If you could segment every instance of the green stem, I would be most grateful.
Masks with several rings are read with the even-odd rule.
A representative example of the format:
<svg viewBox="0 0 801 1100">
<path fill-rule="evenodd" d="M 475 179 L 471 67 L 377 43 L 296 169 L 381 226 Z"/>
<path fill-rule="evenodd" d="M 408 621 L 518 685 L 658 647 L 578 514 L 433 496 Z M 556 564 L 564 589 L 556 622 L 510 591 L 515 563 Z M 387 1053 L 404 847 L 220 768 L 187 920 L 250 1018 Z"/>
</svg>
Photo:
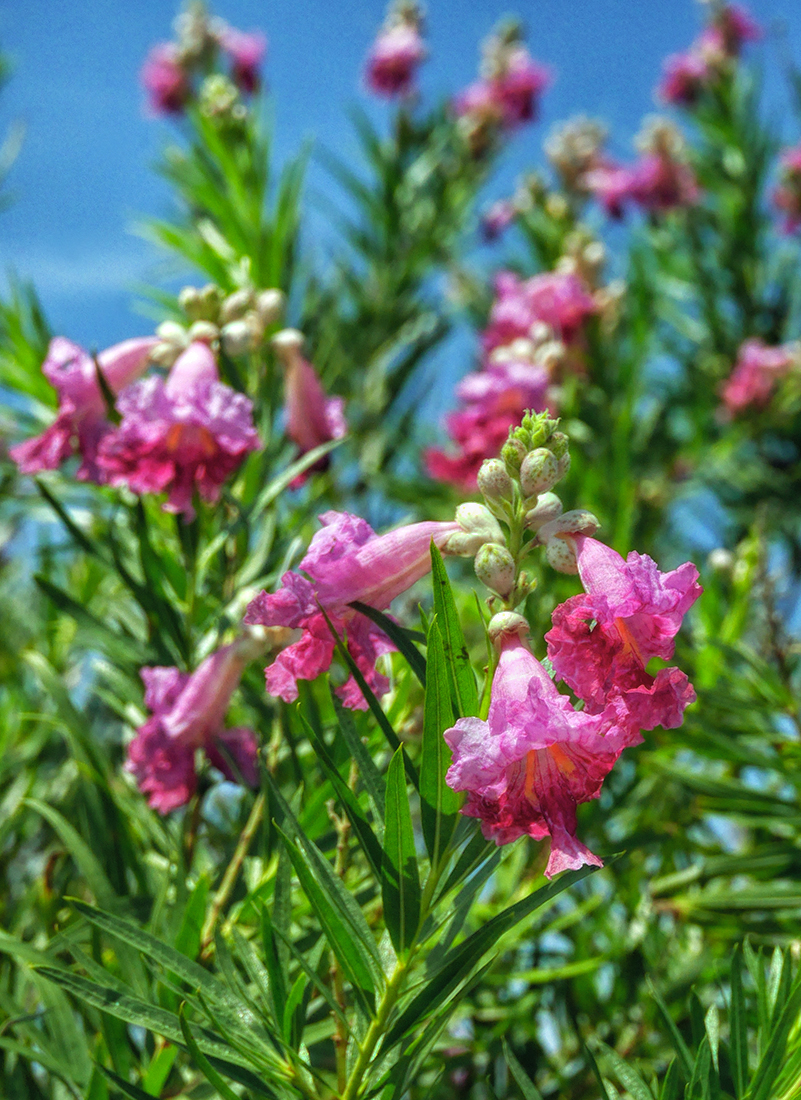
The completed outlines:
<svg viewBox="0 0 801 1100">
<path fill-rule="evenodd" d="M 410 960 L 410 956 L 405 959 L 398 960 L 383 995 L 376 1015 L 371 1023 L 360 1047 L 358 1056 L 344 1091 L 341 1096 L 341 1100 L 356 1100 L 363 1078 L 378 1044 L 383 1036 L 389 1017 L 401 993 Z"/>
</svg>

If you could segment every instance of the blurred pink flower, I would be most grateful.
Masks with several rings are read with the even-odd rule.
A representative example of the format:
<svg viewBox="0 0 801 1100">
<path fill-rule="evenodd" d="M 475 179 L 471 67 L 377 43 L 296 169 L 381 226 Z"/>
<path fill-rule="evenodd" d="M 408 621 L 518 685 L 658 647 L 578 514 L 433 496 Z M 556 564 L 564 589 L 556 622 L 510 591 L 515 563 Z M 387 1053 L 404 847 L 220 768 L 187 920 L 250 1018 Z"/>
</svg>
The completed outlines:
<svg viewBox="0 0 801 1100">
<path fill-rule="evenodd" d="M 636 203 L 648 212 L 664 212 L 673 208 L 693 205 L 700 198 L 700 191 L 693 169 L 682 161 L 663 155 L 653 153 L 641 157 L 630 170 L 629 194 Z"/>
<path fill-rule="evenodd" d="M 375 94 L 388 98 L 407 94 L 413 89 L 417 69 L 426 56 L 426 49 L 418 27 L 414 22 L 403 21 L 382 29 L 372 46 L 366 62 L 366 83 Z"/>
<path fill-rule="evenodd" d="M 493 681 L 488 722 L 477 718 L 461 718 L 443 735 L 454 755 L 445 781 L 455 790 L 468 792 L 462 813 L 480 819 L 484 836 L 501 846 L 527 834 L 536 840 L 551 836 L 551 854 L 545 871 L 546 877 L 587 864 L 601 866 L 601 860 L 576 839 L 576 806 L 598 796 L 604 779 L 625 747 L 641 739 L 619 724 L 617 709 L 612 705 L 599 715 L 576 711 L 566 696 L 561 695 L 542 666 L 515 632 L 508 631 L 500 638 L 500 657 Z"/>
<path fill-rule="evenodd" d="M 379 656 L 395 648 L 386 636 L 372 622 L 347 605 L 356 600 L 384 611 L 394 599 L 430 571 L 430 541 L 442 547 L 450 535 L 460 530 L 455 522 L 427 522 L 412 524 L 378 537 L 365 521 L 347 513 L 327 512 L 319 517 L 323 527 L 314 536 L 299 566 L 311 580 L 294 571 L 283 574 L 281 588 L 273 594 L 262 592 L 250 603 L 245 616 L 246 623 L 302 629 L 302 637 L 282 651 L 266 670 L 267 691 L 289 703 L 298 697 L 297 680 L 312 680 L 330 667 L 336 645 L 319 607 L 323 606 L 372 690 L 379 696 L 387 690 L 388 682 L 374 667 Z M 359 710 L 368 706 L 352 676 L 338 692 L 346 706 Z"/>
<path fill-rule="evenodd" d="M 344 437 L 348 426 L 344 414 L 344 399 L 337 396 L 327 396 L 314 368 L 301 354 L 302 336 L 297 330 L 287 329 L 277 334 L 273 339 L 273 346 L 284 367 L 285 377 L 284 389 L 285 393 L 286 435 L 298 446 L 301 455 L 327 442 Z M 328 459 L 324 458 L 315 468 L 321 469 L 326 467 Z M 304 481 L 302 476 L 297 482 Z"/>
<path fill-rule="evenodd" d="M 214 652 L 190 675 L 171 667 L 144 667 L 140 672 L 145 685 L 145 703 L 152 715 L 140 728 L 128 748 L 126 768 L 135 778 L 151 807 L 164 814 L 186 804 L 195 792 L 197 780 L 195 761 L 196 750 L 202 749 L 209 761 L 230 780 L 241 778 L 251 787 L 258 784 L 258 744 L 255 732 L 246 728 L 223 729 L 222 724 L 232 695 L 253 652 L 248 641 L 241 639 Z"/>
<path fill-rule="evenodd" d="M 583 178 L 585 188 L 596 197 L 610 217 L 618 219 L 623 217 L 626 202 L 632 199 L 633 175 L 631 168 L 608 161 L 586 173 Z"/>
<path fill-rule="evenodd" d="M 537 115 L 540 96 L 553 80 L 549 69 L 533 60 L 524 45 L 520 44 L 510 49 L 505 59 L 506 64 L 503 72 L 492 81 L 494 95 L 501 108 L 505 125 L 511 129 L 535 119 Z"/>
<path fill-rule="evenodd" d="M 750 339 L 741 346 L 735 366 L 729 378 L 722 387 L 721 394 L 725 408 L 730 415 L 735 415 L 749 406 L 761 407 L 767 404 L 779 379 L 785 375 L 799 360 L 799 348 L 794 344 L 771 347 L 758 339 Z"/>
<path fill-rule="evenodd" d="M 260 69 L 267 52 L 267 40 L 265 35 L 259 31 L 243 32 L 226 24 L 218 35 L 219 44 L 229 57 L 232 64 L 232 78 L 237 86 L 245 93 L 252 94 L 259 90 L 261 82 Z"/>
<path fill-rule="evenodd" d="M 148 94 L 150 109 L 159 114 L 178 114 L 182 112 L 191 95 L 191 88 L 186 72 L 179 62 L 177 47 L 172 43 L 159 43 L 151 49 L 140 71 L 140 80 Z"/>
<path fill-rule="evenodd" d="M 663 67 L 663 78 L 656 92 L 663 101 L 674 105 L 689 106 L 695 103 L 703 90 L 709 82 L 710 76 L 709 66 L 704 58 L 697 51 L 691 50 L 685 53 L 672 54 L 665 60 Z"/>
<path fill-rule="evenodd" d="M 83 459 L 76 475 L 81 480 L 102 481 L 102 473 L 97 464 L 98 448 L 103 437 L 112 427 L 107 417 L 106 404 L 97 379 L 97 369 L 94 359 L 81 348 L 64 337 L 55 337 L 50 344 L 41 370 L 59 395 L 59 410 L 55 421 L 45 432 L 10 449 L 10 454 L 23 473 L 30 474 L 57 467 L 77 450 Z M 158 341 L 154 338 L 147 337 L 128 340 L 107 349 L 97 357 L 99 366 L 112 393 L 116 394 L 146 370 L 150 353 Z"/>
<path fill-rule="evenodd" d="M 249 451 L 259 449 L 260 442 L 253 423 L 251 400 L 220 382 L 214 355 L 206 344 L 194 341 L 175 362 L 166 381 L 154 376 L 129 387 L 120 397 L 118 405 L 123 421 L 103 439 L 98 460 L 111 485 L 126 485 L 136 494 L 168 492 L 164 510 L 183 514 L 187 522 L 194 518 L 193 495 L 196 488 L 205 502 L 217 502 L 223 483 L 237 470 Z"/>
<path fill-rule="evenodd" d="M 448 415 L 446 422 L 449 437 L 458 449 L 452 453 L 436 448 L 429 448 L 425 454 L 426 469 L 432 478 L 451 484 L 467 492 L 475 490 L 478 471 L 484 459 L 497 456 L 507 439 L 510 428 L 518 424 L 526 410 L 538 412 L 547 409 L 546 396 L 550 375 L 545 367 L 531 362 L 512 360 L 488 366 L 485 370 L 468 374 L 457 387 L 457 396 L 465 407 Z"/>
<path fill-rule="evenodd" d="M 502 199 L 493 203 L 481 219 L 481 233 L 485 242 L 489 243 L 497 240 L 516 218 L 518 211 L 513 201 L 509 199 Z"/>
<path fill-rule="evenodd" d="M 486 353 L 519 337 L 530 337 L 532 326 L 539 322 L 549 325 L 560 339 L 567 343 L 577 337 L 585 320 L 597 311 L 597 306 L 581 279 L 572 273 L 550 272 L 535 275 L 523 281 L 514 272 L 502 271 L 495 277 L 495 299 L 490 314 L 489 323 L 483 334 L 482 341 Z"/>
<path fill-rule="evenodd" d="M 784 215 L 783 231 L 789 234 L 795 233 L 801 224 L 801 145 L 783 150 L 779 160 L 780 181 L 773 193 L 773 203 Z"/>
<path fill-rule="evenodd" d="M 578 571 L 586 594 L 570 598 L 553 611 L 553 628 L 545 635 L 548 655 L 555 672 L 584 701 L 586 713 L 601 714 L 613 698 L 620 697 L 635 730 L 680 726 L 686 707 L 696 696 L 685 674 L 676 668 L 660 669 L 654 678 L 645 671 L 651 658 L 671 659 L 674 652 L 674 640 L 685 614 L 702 592 L 696 567 L 688 562 L 668 573 L 661 573 L 652 558 L 632 551 L 625 560 L 611 548 L 588 536 L 572 536 L 577 549 Z"/>
</svg>

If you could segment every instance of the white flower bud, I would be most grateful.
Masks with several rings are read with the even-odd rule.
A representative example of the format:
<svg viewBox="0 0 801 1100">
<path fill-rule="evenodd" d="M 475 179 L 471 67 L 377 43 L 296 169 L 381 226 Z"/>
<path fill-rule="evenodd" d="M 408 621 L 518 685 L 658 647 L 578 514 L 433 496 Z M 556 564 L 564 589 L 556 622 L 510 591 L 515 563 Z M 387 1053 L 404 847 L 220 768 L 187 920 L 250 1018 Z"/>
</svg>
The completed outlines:
<svg viewBox="0 0 801 1100">
<path fill-rule="evenodd" d="M 530 628 L 525 618 L 517 613 L 505 611 L 494 615 L 488 626 L 488 633 L 491 641 L 498 649 L 504 636 L 515 635 L 521 636 L 528 635 Z"/>
<path fill-rule="evenodd" d="M 540 494 L 537 504 L 525 514 L 525 526 L 534 531 L 539 530 L 543 525 L 552 521 L 562 514 L 563 506 L 561 500 L 552 492 Z"/>
<path fill-rule="evenodd" d="M 241 289 L 230 295 L 223 301 L 219 314 L 220 324 L 224 325 L 230 322 L 241 319 L 251 306 L 253 302 L 253 292 L 249 289 Z"/>
<path fill-rule="evenodd" d="M 476 576 L 491 590 L 503 598 L 507 597 L 514 587 L 515 579 L 515 561 L 511 554 L 504 546 L 493 543 L 485 543 L 476 554 L 474 565 Z"/>
<path fill-rule="evenodd" d="M 206 343 L 211 343 L 219 337 L 219 330 L 217 326 L 210 321 L 202 320 L 193 323 L 189 330 L 188 334 L 190 341 L 198 341 Z"/>
<path fill-rule="evenodd" d="M 259 293 L 256 298 L 255 308 L 263 324 L 268 326 L 278 321 L 284 311 L 286 301 L 284 293 L 280 289 L 270 288 Z"/>
<path fill-rule="evenodd" d="M 221 330 L 221 338 L 222 346 L 226 354 L 233 356 L 241 355 L 253 350 L 256 342 L 253 330 L 246 319 L 238 319 L 225 324 Z"/>
<path fill-rule="evenodd" d="M 546 558 L 556 571 L 567 574 L 578 574 L 577 557 L 577 552 L 574 540 L 556 537 L 549 541 L 546 548 Z"/>
<path fill-rule="evenodd" d="M 716 572 L 726 573 L 732 570 L 735 562 L 735 557 L 731 551 L 723 547 L 719 547 L 712 550 L 708 555 L 707 562 L 709 568 Z"/>
<path fill-rule="evenodd" d="M 186 329 L 181 325 L 173 321 L 165 321 L 158 326 L 156 330 L 156 334 L 162 341 L 173 344 L 179 347 L 186 347 L 189 342 Z"/>
<path fill-rule="evenodd" d="M 522 463 L 520 471 L 520 480 L 521 490 L 525 498 L 536 496 L 544 492 L 550 491 L 559 478 L 557 458 L 546 447 L 540 447 L 528 453 Z"/>
<path fill-rule="evenodd" d="M 201 304 L 201 296 L 199 290 L 193 286 L 185 286 L 180 292 L 178 296 L 178 303 L 181 309 L 190 316 L 194 316 L 198 308 Z"/>
<path fill-rule="evenodd" d="M 299 355 L 303 347 L 304 337 L 297 329 L 287 328 L 275 334 L 271 340 L 271 345 L 278 357 L 285 363 L 291 362 L 295 356 Z"/>
<path fill-rule="evenodd" d="M 555 538 L 565 535 L 593 535 L 600 525 L 599 521 L 591 512 L 584 510 L 572 510 L 543 525 L 538 532 L 538 541 L 544 545 Z"/>
<path fill-rule="evenodd" d="M 504 540 L 503 532 L 498 522 L 486 506 L 475 502 L 469 502 L 458 506 L 455 513 L 455 520 L 464 533 L 479 534 L 485 542 L 497 542 L 502 544 Z"/>
<path fill-rule="evenodd" d="M 512 480 L 506 470 L 505 464 L 498 458 L 485 460 L 482 464 L 477 475 L 478 488 L 486 499 L 491 502 L 512 501 L 514 494 L 514 488 Z"/>
</svg>

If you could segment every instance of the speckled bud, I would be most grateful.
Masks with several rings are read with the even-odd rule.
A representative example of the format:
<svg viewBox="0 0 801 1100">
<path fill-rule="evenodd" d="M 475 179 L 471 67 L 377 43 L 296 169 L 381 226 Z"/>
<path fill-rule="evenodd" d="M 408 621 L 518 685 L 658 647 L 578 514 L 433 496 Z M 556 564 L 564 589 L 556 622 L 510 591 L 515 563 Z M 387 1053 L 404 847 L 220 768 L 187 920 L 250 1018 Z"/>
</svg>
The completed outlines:
<svg viewBox="0 0 801 1100">
<path fill-rule="evenodd" d="M 502 460 L 496 458 L 485 460 L 480 467 L 477 477 L 478 487 L 486 500 L 494 503 L 504 501 L 511 502 L 514 496 L 514 485 Z"/>
<path fill-rule="evenodd" d="M 514 438 L 510 438 L 504 445 L 501 450 L 501 458 L 510 477 L 517 477 L 520 471 L 521 465 L 528 451 L 527 447 L 521 440 Z"/>
<path fill-rule="evenodd" d="M 488 634 L 493 644 L 499 649 L 503 638 L 512 635 L 525 636 L 529 634 L 530 630 L 528 622 L 520 615 L 515 612 L 504 611 L 493 616 L 488 627 Z"/>
<path fill-rule="evenodd" d="M 557 459 L 548 448 L 540 447 L 528 453 L 522 463 L 520 471 L 520 480 L 521 490 L 525 498 L 537 496 L 541 493 L 550 491 L 559 478 L 558 463 Z"/>
<path fill-rule="evenodd" d="M 272 337 L 271 344 L 276 354 L 282 361 L 287 362 L 300 353 L 304 342 L 304 337 L 297 329 L 287 328 L 278 332 Z"/>
<path fill-rule="evenodd" d="M 219 315 L 220 324 L 224 325 L 230 322 L 241 319 L 253 303 L 253 292 L 248 289 L 242 289 L 228 296 L 222 304 Z"/>
<path fill-rule="evenodd" d="M 561 500 L 552 492 L 540 494 L 537 504 L 525 514 L 525 526 L 531 530 L 536 531 L 562 514 L 563 508 Z"/>
<path fill-rule="evenodd" d="M 209 344 L 218 339 L 219 335 L 219 330 L 217 326 L 209 321 L 200 320 L 193 323 L 188 332 L 190 342 L 195 341 L 204 342 Z"/>
<path fill-rule="evenodd" d="M 577 557 L 577 551 L 574 540 L 570 538 L 555 537 L 548 542 L 546 549 L 546 557 L 551 566 L 558 572 L 568 574 L 578 574 Z"/>
<path fill-rule="evenodd" d="M 476 576 L 492 591 L 504 598 L 511 592 L 515 582 L 515 560 L 504 546 L 494 543 L 485 543 L 476 554 L 474 565 Z"/>
<path fill-rule="evenodd" d="M 591 513 L 585 510 L 570 510 L 549 523 L 543 525 L 538 532 L 538 540 L 543 544 L 548 543 L 551 539 L 564 535 L 574 535 L 578 534 L 591 536 L 597 531 L 600 524 L 599 520 Z"/>
<path fill-rule="evenodd" d="M 229 322 L 224 325 L 221 331 L 221 338 L 222 346 L 226 354 L 233 356 L 244 354 L 254 349 L 255 341 L 255 334 L 252 327 L 245 318 Z"/>
</svg>

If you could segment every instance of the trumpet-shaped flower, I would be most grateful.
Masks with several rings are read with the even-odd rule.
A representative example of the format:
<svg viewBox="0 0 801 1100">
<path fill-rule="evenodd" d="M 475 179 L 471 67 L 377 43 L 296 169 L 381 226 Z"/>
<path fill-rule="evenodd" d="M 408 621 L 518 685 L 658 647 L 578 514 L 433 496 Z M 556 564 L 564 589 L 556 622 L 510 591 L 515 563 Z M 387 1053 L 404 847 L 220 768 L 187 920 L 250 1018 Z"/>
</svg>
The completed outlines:
<svg viewBox="0 0 801 1100">
<path fill-rule="evenodd" d="M 191 96 L 191 88 L 185 69 L 180 63 L 178 50 L 173 43 L 160 43 L 152 48 L 143 65 L 140 74 L 140 80 L 148 94 L 150 107 L 156 114 L 181 114 Z"/>
<path fill-rule="evenodd" d="M 372 46 L 366 62 L 366 81 L 369 88 L 377 95 L 388 98 L 407 94 L 413 89 L 417 69 L 426 56 L 426 49 L 417 24 L 413 20 L 398 22 L 381 30 Z"/>
<path fill-rule="evenodd" d="M 796 343 L 772 347 L 757 339 L 750 339 L 741 346 L 734 369 L 722 388 L 721 393 L 726 410 L 731 416 L 739 413 L 749 406 L 761 407 L 767 404 L 779 379 L 788 373 L 801 359 L 801 350 Z"/>
<path fill-rule="evenodd" d="M 245 93 L 252 94 L 258 91 L 261 82 L 260 69 L 267 52 L 267 40 L 264 34 L 258 31 L 244 32 L 225 24 L 218 35 L 219 44 L 231 60 L 233 82 Z"/>
<path fill-rule="evenodd" d="M 214 652 L 190 675 L 171 667 L 142 668 L 141 673 L 145 686 L 145 703 L 152 715 L 138 730 L 128 749 L 126 768 L 132 773 L 151 807 L 164 814 L 186 804 L 194 793 L 197 785 L 196 752 L 202 749 L 209 761 L 229 779 L 241 779 L 253 787 L 258 783 L 257 757 L 258 745 L 255 733 L 247 728 L 223 729 L 223 719 L 246 664 L 255 654 L 249 639 L 241 639 Z"/>
<path fill-rule="evenodd" d="M 153 376 L 127 388 L 117 404 L 123 419 L 118 428 L 103 439 L 98 460 L 111 485 L 126 485 L 136 494 L 168 492 L 164 510 L 183 514 L 188 522 L 194 517 L 193 495 L 196 488 L 206 502 L 217 502 L 224 481 L 235 472 L 249 451 L 258 449 L 260 442 L 253 423 L 251 400 L 220 382 L 214 355 L 206 344 L 194 341 L 177 359 L 166 381 Z"/>
<path fill-rule="evenodd" d="M 461 718 L 444 736 L 454 755 L 445 781 L 455 790 L 468 792 L 462 813 L 481 819 L 483 834 L 501 846 L 527 834 L 535 839 L 551 838 L 551 854 L 544 874 L 549 877 L 567 869 L 576 869 L 585 864 L 600 866 L 602 861 L 576 838 L 577 805 L 599 796 L 603 781 L 625 747 L 640 740 L 627 723 L 620 724 L 618 709 L 613 703 L 598 715 L 576 711 L 515 632 L 509 631 L 500 638 L 500 655 L 492 686 L 492 699 L 487 722 L 477 718 Z"/>
<path fill-rule="evenodd" d="M 110 347 L 97 357 L 97 362 L 77 345 L 62 337 L 56 337 L 51 342 L 41 370 L 59 395 L 59 410 L 55 421 L 45 432 L 12 448 L 10 453 L 22 472 L 29 474 L 56 468 L 78 450 L 82 461 L 76 476 L 82 480 L 103 480 L 97 462 L 98 448 L 102 439 L 112 426 L 107 417 L 106 403 L 98 381 L 97 370 L 98 365 L 111 392 L 116 394 L 145 371 L 150 353 L 157 343 L 156 338 L 135 338 Z"/>
<path fill-rule="evenodd" d="M 297 444 L 301 455 L 323 444 L 343 437 L 347 431 L 347 422 L 344 415 L 344 398 L 326 395 L 315 369 L 301 354 L 302 336 L 297 330 L 287 329 L 277 334 L 272 342 L 285 371 L 285 397 L 286 431 L 289 438 Z M 327 460 L 323 459 L 317 468 L 324 468 Z"/>
<path fill-rule="evenodd" d="M 553 628 L 545 635 L 549 658 L 555 671 L 584 702 L 586 713 L 602 714 L 612 698 L 619 695 L 636 729 L 675 728 L 681 724 L 684 709 L 696 696 L 685 674 L 676 668 L 660 669 L 654 678 L 646 670 L 651 658 L 671 659 L 674 651 L 674 641 L 684 615 L 701 593 L 696 567 L 688 562 L 668 573 L 660 572 L 652 558 L 632 551 L 625 560 L 618 553 L 589 536 L 577 535 L 571 539 L 576 544 L 578 571 L 586 594 L 568 599 L 553 612 Z"/>
<path fill-rule="evenodd" d="M 389 683 L 374 667 L 379 656 L 395 648 L 377 626 L 347 605 L 356 600 L 384 611 L 394 599 L 426 574 L 430 567 L 430 541 L 445 550 L 448 538 L 461 530 L 456 522 L 425 522 L 403 527 L 378 537 L 365 521 L 347 513 L 326 512 L 319 517 L 324 527 L 315 534 L 299 567 L 307 575 L 289 571 L 282 576 L 282 587 L 272 595 L 262 591 L 249 605 L 244 622 L 272 627 L 281 626 L 302 630 L 300 638 L 283 650 L 266 670 L 267 692 L 290 702 L 298 697 L 297 680 L 312 680 L 330 667 L 336 646 L 321 609 L 325 610 L 375 695 L 385 693 Z M 368 705 L 352 677 L 338 692 L 347 706 L 362 710 Z"/>
</svg>

